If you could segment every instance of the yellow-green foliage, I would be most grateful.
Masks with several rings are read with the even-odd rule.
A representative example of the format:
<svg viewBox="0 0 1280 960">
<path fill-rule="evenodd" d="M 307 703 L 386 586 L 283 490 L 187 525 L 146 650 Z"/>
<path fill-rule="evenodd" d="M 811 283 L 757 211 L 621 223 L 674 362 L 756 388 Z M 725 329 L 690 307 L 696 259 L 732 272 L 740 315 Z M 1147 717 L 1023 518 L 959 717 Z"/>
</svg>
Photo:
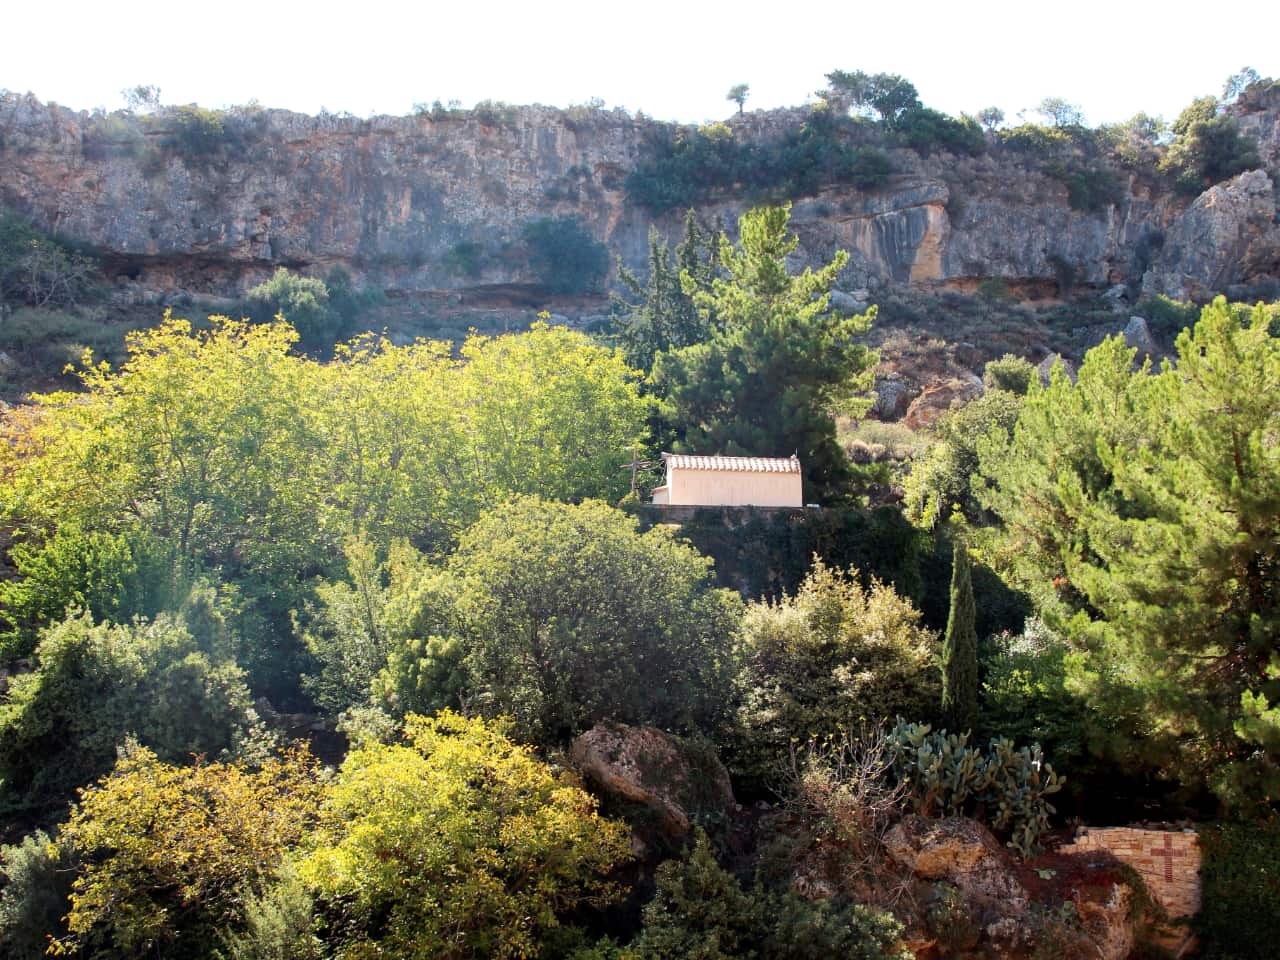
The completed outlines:
<svg viewBox="0 0 1280 960">
<path fill-rule="evenodd" d="M 255 635 L 275 631 L 260 647 L 273 663 L 242 662 L 266 686 L 289 673 L 290 612 L 303 606 L 309 576 L 333 568 L 348 531 L 360 527 L 381 550 L 397 537 L 412 537 L 419 546 L 444 548 L 487 507 L 522 492 L 557 500 L 622 497 L 628 482 L 616 459 L 644 439 L 649 404 L 619 354 L 567 329 L 539 324 L 526 333 L 468 339 L 458 360 L 445 343 L 419 342 L 401 347 L 369 336 L 342 348 L 334 363 L 321 364 L 291 352 L 298 335 L 285 323 L 254 324 L 214 317 L 213 328 L 196 333 L 188 321 L 168 318 L 156 328 L 129 336 L 129 357 L 118 370 L 99 364 L 82 369 L 83 391 L 45 394 L 0 421 L 0 521 L 18 525 L 34 549 L 50 532 L 74 523 L 84 534 L 138 532 L 169 546 L 180 572 L 212 571 L 242 592 Z"/>
<path fill-rule="evenodd" d="M 743 767 L 767 777 L 796 738 L 826 740 L 865 721 L 877 723 L 896 715 L 931 716 L 936 712 L 940 693 L 937 634 L 921 625 L 919 612 L 891 587 L 873 580 L 868 588 L 861 585 L 856 570 L 844 575 L 819 561 L 796 593 L 775 603 L 752 603 L 745 615 L 742 632 L 749 660 L 747 705 L 743 712 Z"/>
<path fill-rule="evenodd" d="M 70 939 L 54 945 L 56 952 L 75 953 L 85 948 L 110 945 L 105 955 L 206 957 L 213 955 L 214 930 L 236 927 L 243 918 L 243 897 L 261 893 L 286 854 L 301 842 L 318 804 L 313 764 L 305 754 L 294 754 L 252 770 L 237 764 L 203 763 L 181 768 L 162 763 L 149 751 L 140 748 L 119 760 L 113 773 L 85 791 L 58 841 L 76 851 L 84 861 L 73 887 L 68 924 Z"/>
<path fill-rule="evenodd" d="M 388 525 L 401 534 L 458 529 L 473 519 L 481 505 L 517 491 L 560 498 L 622 494 L 626 482 L 613 461 L 643 435 L 647 408 L 631 372 L 615 352 L 596 346 L 583 334 L 539 323 L 527 333 L 468 339 L 457 362 L 444 343 L 420 342 L 402 347 L 367 337 L 342 350 L 338 363 L 322 365 L 289 353 L 297 334 L 285 323 L 257 325 L 215 317 L 213 330 L 196 333 L 186 320 L 172 319 L 129 338 L 130 357 L 118 371 L 99 364 L 83 369 L 84 393 L 47 393 L 12 420 L 0 467 L 8 472 L 3 504 L 7 516 L 53 524 L 79 518 L 90 529 L 139 519 L 176 543 L 185 556 L 249 541 L 251 554 L 361 521 L 366 526 Z"/>
<path fill-rule="evenodd" d="M 366 745 L 351 752 L 326 794 L 315 847 L 300 865 L 301 876 L 335 909 L 346 909 L 353 934 L 342 956 L 371 956 L 441 960 L 522 958 L 536 954 L 543 933 L 559 925 L 559 916 L 581 904 L 607 902 L 615 891 L 601 876 L 628 857 L 627 828 L 599 816 L 593 798 L 505 736 L 501 726 L 447 712 L 434 719 L 410 715 L 405 728 L 408 745 Z"/>
</svg>

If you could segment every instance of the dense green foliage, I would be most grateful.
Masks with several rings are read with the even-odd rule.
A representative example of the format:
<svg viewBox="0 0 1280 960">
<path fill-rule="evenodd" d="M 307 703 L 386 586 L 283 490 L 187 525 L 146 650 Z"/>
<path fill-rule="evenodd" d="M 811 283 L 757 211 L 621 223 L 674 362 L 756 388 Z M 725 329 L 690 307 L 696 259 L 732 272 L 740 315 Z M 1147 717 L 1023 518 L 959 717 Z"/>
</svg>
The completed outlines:
<svg viewBox="0 0 1280 960">
<path fill-rule="evenodd" d="M 6 955 L 14 960 L 42 960 L 46 955 L 50 936 L 61 932 L 72 887 L 74 868 L 72 855 L 63 845 L 54 843 L 45 831 L 36 831 L 17 844 L 0 847 L 0 871 L 3 875 L 3 885 L 0 889 L 0 943 L 4 944 Z"/>
<path fill-rule="evenodd" d="M 981 671 L 983 678 L 975 743 L 1002 737 L 1021 743 L 1038 743 L 1059 768 L 1069 775 L 1066 790 L 1077 797 L 1087 781 L 1100 792 L 1108 770 L 1089 758 L 1086 707 L 1079 697 L 1068 688 L 1066 663 L 1070 650 L 1065 640 L 1037 619 L 1030 619 L 1020 634 L 1005 633 L 988 638 L 982 646 Z"/>
<path fill-rule="evenodd" d="M 1273 818 L 1259 823 L 1225 823 L 1200 826 L 1202 905 L 1194 924 L 1201 938 L 1201 955 L 1208 960 L 1261 960 L 1274 956 L 1280 937 L 1280 917 L 1274 907 L 1280 900 L 1280 822 Z"/>
<path fill-rule="evenodd" d="M 957 515 L 972 523 L 985 520 L 982 508 L 971 488 L 971 479 L 978 471 L 978 443 L 994 429 L 1005 435 L 1012 430 L 1022 406 L 1022 396 L 1000 389 L 991 389 L 981 397 L 945 414 L 934 426 L 936 442 L 919 462 L 915 463 L 905 485 L 905 513 L 915 522 L 927 529 L 934 528 Z"/>
<path fill-rule="evenodd" d="M 522 237 L 528 252 L 530 267 L 544 288 L 553 294 L 580 294 L 600 292 L 609 267 L 609 256 L 607 248 L 593 237 L 576 218 L 542 218 L 524 225 Z"/>
<path fill-rule="evenodd" d="M 976 724 L 978 712 L 978 661 L 974 598 L 969 555 L 963 544 L 957 544 L 953 551 L 953 569 L 950 591 L 950 610 L 941 648 L 942 690 L 942 712 L 951 728 L 960 731 L 972 731 Z"/>
<path fill-rule="evenodd" d="M 36 650 L 37 670 L 14 678 L 8 696 L 0 708 L 0 776 L 5 804 L 38 810 L 61 805 L 72 799 L 74 789 L 109 771 L 118 747 L 131 735 L 169 760 L 179 761 L 193 754 L 215 755 L 254 748 L 257 721 L 243 673 L 217 638 L 192 636 L 185 621 L 164 615 L 153 622 L 126 626 L 96 625 L 86 616 L 73 617 L 47 631 Z"/>
<path fill-rule="evenodd" d="M 852 145 L 843 133 L 845 122 L 823 111 L 815 111 L 796 127 L 788 128 L 778 140 L 761 142 L 740 140 L 733 129 L 720 123 L 699 127 L 660 129 L 647 145 L 646 154 L 627 175 L 626 188 L 629 200 L 655 214 L 676 208 L 699 206 L 730 195 L 745 196 L 754 202 L 774 202 L 812 195 L 825 186 L 846 185 L 868 190 L 886 184 L 892 169 L 888 155 L 876 147 Z"/>
<path fill-rule="evenodd" d="M 719 269 L 719 237 L 702 226 L 691 209 L 686 215 L 684 237 L 672 253 L 654 228 L 649 234 L 648 276 L 643 282 L 620 264 L 618 277 L 630 295 L 639 301 L 633 304 L 624 301 L 616 304 L 621 314 L 616 318 L 614 336 L 630 365 L 645 371 L 650 370 L 658 353 L 684 348 L 703 341 L 710 335 L 715 319 L 697 310 L 690 292 L 686 293 L 680 277 L 689 276 L 692 290 L 708 290 Z"/>
<path fill-rule="evenodd" d="M 97 622 L 127 623 L 136 617 L 151 618 L 178 601 L 178 585 L 173 580 L 174 564 L 168 549 L 144 531 L 135 529 L 120 533 L 98 530 L 85 531 L 72 522 L 60 526 L 52 535 L 42 541 L 15 544 L 10 555 L 19 578 L 0 582 L 0 622 L 9 625 L 0 642 L 0 649 L 9 656 L 24 657 L 34 651 L 41 629 L 60 620 L 71 610 L 85 611 Z"/>
<path fill-rule="evenodd" d="M 1280 459 L 1273 438 L 1280 373 L 1280 343 L 1271 336 L 1265 308 L 1235 310 L 1219 298 L 1177 342 L 1178 359 L 1156 375 L 1131 369 L 1134 353 L 1115 337 L 1089 353 L 1074 385 L 1059 371 L 1045 390 L 1033 384 L 1011 439 L 994 433 L 977 445 L 985 482 L 979 498 L 1002 519 L 998 557 L 1013 576 L 1030 590 L 1049 625 L 1064 630 L 1080 653 L 1068 660 L 1072 685 L 1088 702 L 1097 747 L 1127 764 L 1158 769 L 1192 789 L 1203 783 L 1227 803 L 1246 805 L 1277 794 L 1280 740 L 1276 732 L 1278 587 L 1276 556 Z"/>
<path fill-rule="evenodd" d="M 846 576 L 818 561 L 797 592 L 778 601 L 753 604 L 747 608 L 742 631 L 746 659 L 746 695 L 733 762 L 737 772 L 766 782 L 778 780 L 792 744 L 812 740 L 824 742 L 865 724 L 878 725 L 900 714 L 920 718 L 936 716 L 939 693 L 938 635 L 920 625 L 920 615 L 908 601 L 891 588 L 874 580 L 864 589 L 855 571 Z"/>
<path fill-rule="evenodd" d="M 849 475 L 848 461 L 836 440 L 834 412 L 862 408 L 861 393 L 869 387 L 875 356 L 862 342 L 875 313 L 845 317 L 830 308 L 830 291 L 848 256 L 842 251 L 822 269 L 791 276 L 784 262 L 799 241 L 788 233 L 789 207 L 765 207 L 744 214 L 739 223 L 739 244 L 734 246 L 722 235 L 719 255 L 728 279 L 714 278 L 710 290 L 692 290 L 695 306 L 717 323 L 708 341 L 659 355 L 652 377 L 663 394 L 663 414 L 682 431 L 684 448 L 702 454 L 780 456 L 798 453 L 806 472 L 806 498 L 836 499 L 844 492 Z"/>
<path fill-rule="evenodd" d="M 639 960 L 816 960 L 838 957 L 854 960 L 906 960 L 911 952 L 897 946 L 901 928 L 892 917 L 865 907 L 829 901 L 809 902 L 790 891 L 778 895 L 762 889 L 743 890 L 738 881 L 718 864 L 706 836 L 700 833 L 686 860 L 665 862 L 658 870 L 656 897 L 645 907 L 643 931 L 633 947 Z"/>
<path fill-rule="evenodd" d="M 502 727 L 445 713 L 433 720 L 410 715 L 406 724 L 407 745 L 367 745 L 353 750 L 324 794 L 320 824 L 313 848 L 299 866 L 302 878 L 342 918 L 343 957 L 434 958 L 441 960 L 526 957 L 535 953 L 542 935 L 558 926 L 563 915 L 581 905 L 609 901 L 612 891 L 602 875 L 628 857 L 627 833 L 622 826 L 599 817 L 593 798 L 503 735 Z"/>
<path fill-rule="evenodd" d="M 0 447 L 0 513 L 27 533 L 18 557 L 25 580 L 8 590 L 18 638 L 29 647 L 38 615 L 60 616 L 67 603 L 85 604 L 101 615 L 149 614 L 170 582 L 181 584 L 202 573 L 222 580 L 239 662 L 249 670 L 256 689 L 286 700 L 296 695 L 296 677 L 305 665 L 289 612 L 303 608 L 316 574 L 333 572 L 345 534 L 358 526 L 382 549 L 399 536 L 433 549 L 448 545 L 487 505 L 519 492 L 551 497 L 622 496 L 628 483 L 616 462 L 642 438 L 649 406 L 621 358 L 577 333 L 540 324 L 524 334 L 468 339 L 456 360 L 446 344 L 417 343 L 402 347 L 367 337 L 342 350 L 336 363 L 321 365 L 291 353 L 294 331 L 282 324 L 255 325 L 223 320 L 199 334 L 186 321 L 168 320 L 159 327 L 130 337 L 130 357 L 118 371 L 97 365 L 82 371 L 84 392 L 43 395 L 5 420 L 7 443 Z M 113 583 L 129 588 L 108 598 Z"/>
<path fill-rule="evenodd" d="M 263 323 L 280 316 L 286 319 L 298 333 L 301 343 L 314 348 L 330 346 L 338 340 L 341 333 L 342 319 L 330 306 L 328 287 L 322 279 L 294 274 L 284 267 L 279 267 L 271 278 L 249 290 L 246 296 L 246 314 L 256 322 Z"/>
<path fill-rule="evenodd" d="M 1179 189 L 1194 195 L 1213 184 L 1259 165 L 1260 160 L 1255 143 L 1241 135 L 1238 122 L 1234 116 L 1221 112 L 1219 101 L 1212 97 L 1202 97 L 1194 101 L 1180 114 L 1171 127 L 1174 138 L 1160 164 L 1160 170 L 1173 176 Z"/>
<path fill-rule="evenodd" d="M 574 506 L 529 498 L 516 500 L 486 515 L 464 535 L 449 565 L 457 585 L 457 610 L 474 685 L 469 700 L 478 710 L 515 716 L 522 735 L 553 743 L 603 720 L 653 724 L 670 729 L 716 731 L 732 709 L 737 665 L 730 640 L 741 612 L 737 596 L 715 589 L 708 561 L 661 527 L 639 534 L 635 520 L 604 504 L 590 501 Z"/>
</svg>

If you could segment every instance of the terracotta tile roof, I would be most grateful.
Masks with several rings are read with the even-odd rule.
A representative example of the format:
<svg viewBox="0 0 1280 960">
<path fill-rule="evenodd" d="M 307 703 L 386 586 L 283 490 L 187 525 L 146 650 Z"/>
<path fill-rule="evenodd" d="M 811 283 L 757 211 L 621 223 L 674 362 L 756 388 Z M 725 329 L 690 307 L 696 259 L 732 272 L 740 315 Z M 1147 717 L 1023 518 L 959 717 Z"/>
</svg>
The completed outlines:
<svg viewBox="0 0 1280 960">
<path fill-rule="evenodd" d="M 801 473 L 801 468 L 798 457 L 794 455 L 789 458 L 732 457 L 722 456 L 700 456 L 663 453 L 662 458 L 670 469 L 716 470 L 750 472 Z"/>
</svg>

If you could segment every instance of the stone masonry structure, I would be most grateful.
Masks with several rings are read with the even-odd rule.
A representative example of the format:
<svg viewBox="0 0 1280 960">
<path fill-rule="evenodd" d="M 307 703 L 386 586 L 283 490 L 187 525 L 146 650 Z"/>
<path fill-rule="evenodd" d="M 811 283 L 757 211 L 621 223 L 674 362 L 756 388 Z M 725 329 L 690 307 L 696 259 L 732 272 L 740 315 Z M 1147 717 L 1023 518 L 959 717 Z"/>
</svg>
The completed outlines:
<svg viewBox="0 0 1280 960">
<path fill-rule="evenodd" d="M 1099 828 L 1081 827 L 1072 843 L 1059 849 L 1064 853 L 1079 853 L 1100 850 L 1108 852 L 1137 871 L 1141 875 L 1153 897 L 1165 908 L 1171 920 L 1192 916 L 1199 911 L 1201 892 L 1199 873 L 1201 857 L 1197 834 L 1192 830 L 1175 831 L 1132 828 Z"/>
</svg>

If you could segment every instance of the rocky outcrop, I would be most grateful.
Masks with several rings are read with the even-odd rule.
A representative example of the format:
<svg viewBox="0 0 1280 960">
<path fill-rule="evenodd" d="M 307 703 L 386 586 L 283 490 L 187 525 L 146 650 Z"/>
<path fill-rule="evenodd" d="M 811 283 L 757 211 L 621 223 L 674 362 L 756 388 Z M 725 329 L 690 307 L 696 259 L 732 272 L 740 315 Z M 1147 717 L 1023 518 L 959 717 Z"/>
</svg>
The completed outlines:
<svg viewBox="0 0 1280 960">
<path fill-rule="evenodd" d="M 1160 294 L 1183 300 L 1205 300 L 1235 284 L 1261 277 L 1280 277 L 1280 225 L 1277 221 L 1276 186 L 1266 172 L 1254 169 L 1205 191 L 1168 229 L 1161 252 L 1142 280 L 1145 294 Z"/>
<path fill-rule="evenodd" d="M 1030 865 L 1017 865 L 984 826 L 963 816 L 932 820 L 908 814 L 884 838 L 887 857 L 917 878 L 933 882 L 936 900 L 916 926 L 912 940 L 921 954 L 939 947 L 945 953 L 962 947 L 964 956 L 1006 960 L 1034 955 L 1111 960 L 1125 960 L 1133 950 L 1138 919 L 1133 915 L 1133 887 L 1114 871 L 1115 859 L 1094 863 L 1082 858 L 1056 857 Z"/>
<path fill-rule="evenodd" d="M 640 805 L 654 814 L 664 835 L 670 839 L 681 839 L 690 832 L 693 816 L 710 814 L 724 817 L 736 807 L 727 770 L 713 755 L 652 727 L 634 727 L 618 724 L 598 724 L 574 740 L 571 749 L 571 758 L 576 768 L 588 782 L 614 800 Z"/>
<path fill-rule="evenodd" d="M 925 388 L 910 404 L 903 419 L 904 423 L 913 429 L 919 429 L 930 426 L 956 405 L 961 405 L 983 394 L 985 388 L 980 378 L 973 374 L 935 382 Z"/>
<path fill-rule="evenodd" d="M 537 301 L 541 297 L 519 243 L 524 225 L 539 217 L 575 217 L 629 267 L 644 269 L 651 215 L 628 202 L 624 183 L 661 124 L 620 111 L 527 107 L 402 117 L 305 116 L 285 111 L 238 108 L 220 116 L 212 133 L 172 112 L 150 120 L 73 111 L 20 95 L 0 95 L 0 200 L 43 227 L 94 249 L 121 285 L 233 297 L 281 265 L 316 273 L 338 264 L 400 296 L 451 295 L 464 304 L 481 298 Z M 1014 151 L 994 150 L 975 158 L 892 150 L 893 177 L 875 190 L 829 189 L 795 203 L 792 223 L 802 243 L 794 258 L 796 266 L 826 262 L 838 248 L 852 252 L 840 285 L 871 297 L 884 285 L 971 285 L 986 277 L 1043 285 L 1136 283 L 1147 265 L 1150 291 L 1199 293 L 1219 282 L 1276 274 L 1267 225 L 1269 178 L 1259 170 L 1216 188 L 1191 205 L 1158 184 L 1130 181 L 1116 204 L 1097 210 L 1072 209 L 1064 184 Z M 769 139 L 801 115 L 792 109 L 731 119 L 739 137 Z M 1274 111 L 1264 103 L 1240 119 L 1261 137 L 1274 139 Z M 703 209 L 731 226 L 746 204 L 730 196 Z M 658 229 L 672 239 L 680 233 L 681 215 L 656 217 Z M 1162 234 L 1168 239 L 1154 264 L 1136 252 Z"/>
</svg>

